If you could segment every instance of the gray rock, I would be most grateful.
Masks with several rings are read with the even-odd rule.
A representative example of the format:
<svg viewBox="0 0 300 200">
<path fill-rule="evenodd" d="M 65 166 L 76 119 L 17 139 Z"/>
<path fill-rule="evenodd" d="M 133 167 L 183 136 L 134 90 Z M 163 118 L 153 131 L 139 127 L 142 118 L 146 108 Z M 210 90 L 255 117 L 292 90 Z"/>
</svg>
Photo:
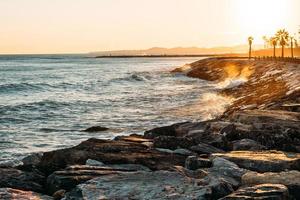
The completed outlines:
<svg viewBox="0 0 300 200">
<path fill-rule="evenodd" d="M 105 164 L 99 161 L 91 159 L 89 159 L 86 161 L 86 165 L 95 166 L 104 166 Z"/>
<path fill-rule="evenodd" d="M 166 153 L 172 154 L 175 152 L 173 150 L 162 148 L 155 148 L 155 150 Z"/>
<path fill-rule="evenodd" d="M 233 148 L 231 148 L 235 151 L 240 150 L 252 150 L 250 151 L 259 150 L 264 150 L 268 149 L 264 146 L 253 140 L 249 139 L 240 139 L 242 140 L 237 140 L 232 142 L 233 146 Z"/>
<path fill-rule="evenodd" d="M 100 126 L 95 126 L 88 128 L 82 131 L 87 132 L 97 132 L 104 131 L 108 130 L 108 128 Z"/>
<path fill-rule="evenodd" d="M 39 164 L 43 155 L 43 153 L 34 153 L 30 155 L 23 158 L 22 161 L 24 166 L 34 166 Z"/>
<path fill-rule="evenodd" d="M 222 158 L 217 157 L 212 160 L 213 166 L 210 170 L 210 172 L 216 172 L 221 175 L 230 177 L 234 178 L 241 179 L 241 178 L 248 170 L 243 169 L 239 167 L 239 166 L 232 162 Z"/>
<path fill-rule="evenodd" d="M 242 200 L 246 199 L 261 200 L 287 200 L 289 199 L 289 195 L 288 190 L 284 185 L 278 184 L 263 184 L 259 185 L 256 185 L 251 187 L 247 187 L 241 188 L 229 195 L 223 198 L 220 199 L 222 200 Z"/>
<path fill-rule="evenodd" d="M 190 156 L 196 154 L 192 152 L 187 149 L 180 149 L 182 148 L 174 150 L 174 153 L 188 156 Z"/>
<path fill-rule="evenodd" d="M 208 168 L 212 166 L 212 162 L 208 159 L 202 158 L 200 158 L 196 156 L 190 156 L 186 159 L 185 164 L 185 168 L 189 169 L 190 170 L 195 170 L 201 168 Z"/>
<path fill-rule="evenodd" d="M 30 191 L 24 191 L 16 189 L 10 188 L 0 188 L 0 199 L 3 200 L 53 200 L 53 198 L 49 196 L 45 195 L 44 195 Z"/>
<path fill-rule="evenodd" d="M 23 162 L 19 160 L 10 160 L 2 162 L 0 164 L 1 169 L 2 168 L 13 168 L 23 165 Z"/>
<path fill-rule="evenodd" d="M 191 150 L 200 154 L 205 154 L 220 153 L 224 152 L 224 151 L 213 146 L 208 144 L 202 143 L 197 143 L 199 144 L 191 147 L 190 148 Z"/>
<path fill-rule="evenodd" d="M 299 170 L 300 168 L 300 153 L 293 153 L 278 151 L 233 151 L 226 153 L 217 153 L 212 155 L 212 157 L 221 157 L 226 159 L 237 164 L 239 167 L 259 172 L 276 172 L 288 170 L 294 170 L 292 169 Z"/>
<path fill-rule="evenodd" d="M 83 199 L 91 200 L 112 199 L 119 199 L 160 200 L 178 199 L 179 200 L 206 199 L 217 199 L 229 194 L 229 193 L 233 192 L 231 185 L 222 179 L 197 179 L 186 176 L 186 173 L 175 171 L 164 171 L 146 172 L 141 171 L 137 172 L 123 172 L 121 173 L 108 175 L 93 179 L 83 184 L 78 185 L 76 188 L 66 195 L 66 200 L 74 199 L 78 200 Z"/>
</svg>

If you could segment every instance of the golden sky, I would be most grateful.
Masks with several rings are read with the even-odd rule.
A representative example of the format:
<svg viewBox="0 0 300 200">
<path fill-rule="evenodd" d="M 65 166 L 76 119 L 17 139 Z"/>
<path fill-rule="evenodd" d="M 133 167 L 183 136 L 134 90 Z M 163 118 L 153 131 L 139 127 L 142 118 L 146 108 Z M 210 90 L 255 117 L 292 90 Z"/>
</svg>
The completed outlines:
<svg viewBox="0 0 300 200">
<path fill-rule="evenodd" d="M 254 35 L 254 43 L 262 43 L 261 37 L 265 35 L 269 36 L 279 28 L 285 28 L 292 33 L 296 33 L 300 23 L 300 0 L 0 0 L 0 53 L 83 53 L 92 51 L 124 49 L 142 49 L 157 46 L 161 47 L 196 46 L 200 47 L 229 46 L 247 43 L 247 36 Z"/>
</svg>

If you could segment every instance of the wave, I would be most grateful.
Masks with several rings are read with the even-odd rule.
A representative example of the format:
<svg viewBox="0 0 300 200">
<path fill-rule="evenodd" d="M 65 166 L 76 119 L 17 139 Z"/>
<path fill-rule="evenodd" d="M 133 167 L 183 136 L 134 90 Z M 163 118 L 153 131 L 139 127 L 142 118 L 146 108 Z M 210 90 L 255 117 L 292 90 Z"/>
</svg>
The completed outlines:
<svg viewBox="0 0 300 200">
<path fill-rule="evenodd" d="M 0 85 L 0 92 L 3 93 L 10 93 L 24 91 L 37 91 L 37 90 L 41 91 L 48 87 L 51 87 L 51 85 L 43 83 L 38 83 L 34 84 L 28 83 L 11 83 L 9 84 L 4 84 Z"/>
<path fill-rule="evenodd" d="M 124 76 L 126 77 L 112 79 L 112 82 L 126 81 L 131 82 L 135 82 L 139 81 L 144 82 L 148 81 L 153 78 L 150 74 L 151 73 L 133 73 L 128 76 Z"/>
<path fill-rule="evenodd" d="M 30 103 L 26 103 L 14 105 L 0 106 L 0 114 L 5 114 L 5 112 L 10 111 L 21 111 L 28 110 L 26 111 L 44 110 L 51 109 L 58 110 L 72 105 L 72 103 L 68 102 L 61 102 L 48 100 L 44 100 L 42 101 L 34 102 Z"/>
</svg>

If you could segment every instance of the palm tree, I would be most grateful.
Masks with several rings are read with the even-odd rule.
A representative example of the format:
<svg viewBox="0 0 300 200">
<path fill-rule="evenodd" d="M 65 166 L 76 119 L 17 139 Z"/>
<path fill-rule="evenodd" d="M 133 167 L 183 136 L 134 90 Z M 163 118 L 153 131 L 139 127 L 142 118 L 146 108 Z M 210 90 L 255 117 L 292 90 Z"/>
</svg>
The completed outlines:
<svg viewBox="0 0 300 200">
<path fill-rule="evenodd" d="M 281 45 L 282 49 L 282 57 L 284 57 L 284 48 L 286 44 L 287 46 L 289 38 L 289 34 L 285 29 L 281 29 L 277 31 L 276 36 L 278 40 L 280 45 Z"/>
<path fill-rule="evenodd" d="M 268 36 L 263 36 L 262 38 L 264 41 L 264 48 L 268 48 L 268 45 L 270 41 L 267 37 Z"/>
<path fill-rule="evenodd" d="M 248 37 L 249 49 L 249 60 L 251 57 L 252 45 L 254 38 L 251 36 Z"/>
<path fill-rule="evenodd" d="M 270 43 L 273 47 L 273 56 L 275 59 L 276 55 L 276 48 L 278 40 L 276 37 L 271 37 L 270 39 Z"/>
</svg>

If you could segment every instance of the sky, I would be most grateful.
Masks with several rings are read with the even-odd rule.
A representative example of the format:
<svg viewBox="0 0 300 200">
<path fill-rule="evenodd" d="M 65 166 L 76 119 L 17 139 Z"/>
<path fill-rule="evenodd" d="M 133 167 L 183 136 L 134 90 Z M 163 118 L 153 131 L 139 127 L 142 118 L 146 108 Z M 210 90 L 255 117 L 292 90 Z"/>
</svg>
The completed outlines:
<svg viewBox="0 0 300 200">
<path fill-rule="evenodd" d="M 0 54 L 32 53 L 84 53 L 94 51 L 129 49 L 144 49 L 152 47 L 190 47 L 194 46 L 201 47 L 230 46 L 242 44 L 247 44 L 247 37 L 251 34 L 254 38 L 254 44 L 261 44 L 263 35 L 270 36 L 280 28 L 285 28 L 294 35 L 300 27 L 300 0 L 0 0 Z"/>
</svg>

